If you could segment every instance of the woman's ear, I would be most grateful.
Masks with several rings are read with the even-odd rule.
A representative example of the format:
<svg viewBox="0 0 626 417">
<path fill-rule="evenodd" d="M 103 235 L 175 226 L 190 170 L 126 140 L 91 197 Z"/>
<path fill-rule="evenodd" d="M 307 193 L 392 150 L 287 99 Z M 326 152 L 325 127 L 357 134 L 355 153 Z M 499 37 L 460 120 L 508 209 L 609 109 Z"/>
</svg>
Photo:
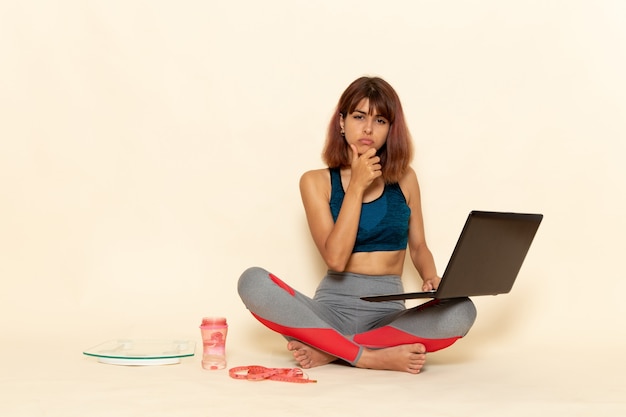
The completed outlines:
<svg viewBox="0 0 626 417">
<path fill-rule="evenodd" d="M 342 113 L 339 113 L 339 121 L 340 127 L 343 131 L 344 127 L 344 117 Z"/>
</svg>

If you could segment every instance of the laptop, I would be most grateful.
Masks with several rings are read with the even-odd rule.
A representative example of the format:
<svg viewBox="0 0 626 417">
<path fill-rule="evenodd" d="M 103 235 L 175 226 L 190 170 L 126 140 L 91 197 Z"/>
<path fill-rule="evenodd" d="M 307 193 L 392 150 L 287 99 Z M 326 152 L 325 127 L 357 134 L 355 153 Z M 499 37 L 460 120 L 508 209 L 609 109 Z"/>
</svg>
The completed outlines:
<svg viewBox="0 0 626 417">
<path fill-rule="evenodd" d="M 510 292 L 539 226 L 543 218 L 543 214 L 535 214 L 473 211 L 469 214 L 441 280 L 437 291 L 417 292 L 367 296 L 360 299 L 374 302 L 426 298 L 442 299 L 475 296 L 504 294 Z"/>
</svg>

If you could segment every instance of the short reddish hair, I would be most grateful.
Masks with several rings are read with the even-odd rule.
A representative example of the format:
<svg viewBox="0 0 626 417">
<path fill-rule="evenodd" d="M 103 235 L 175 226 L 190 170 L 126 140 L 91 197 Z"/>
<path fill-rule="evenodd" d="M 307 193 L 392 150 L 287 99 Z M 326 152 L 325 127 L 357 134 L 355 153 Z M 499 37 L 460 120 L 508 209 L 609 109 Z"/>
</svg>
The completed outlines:
<svg viewBox="0 0 626 417">
<path fill-rule="evenodd" d="M 386 183 L 396 183 L 402 178 L 412 159 L 413 153 L 412 139 L 406 123 L 399 97 L 390 84 L 378 77 L 361 77 L 351 83 L 341 96 L 328 128 L 325 146 L 322 155 L 324 162 L 331 168 L 343 167 L 351 164 L 349 146 L 341 133 L 340 116 L 346 117 L 354 111 L 361 100 L 365 98 L 369 100 L 369 114 L 375 112 L 386 118 L 390 122 L 390 127 L 385 145 L 378 151 L 378 155 L 381 159 L 382 171 L 382 176 Z"/>
</svg>

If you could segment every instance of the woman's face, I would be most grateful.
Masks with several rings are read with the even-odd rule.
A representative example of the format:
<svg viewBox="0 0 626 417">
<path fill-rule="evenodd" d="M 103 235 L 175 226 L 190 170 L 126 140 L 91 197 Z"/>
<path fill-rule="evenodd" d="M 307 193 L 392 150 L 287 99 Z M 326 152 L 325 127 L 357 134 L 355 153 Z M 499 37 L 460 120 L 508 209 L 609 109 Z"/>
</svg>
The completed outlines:
<svg viewBox="0 0 626 417">
<path fill-rule="evenodd" d="M 390 125 L 387 119 L 377 113 L 376 108 L 370 113 L 369 99 L 365 98 L 359 102 L 354 111 L 350 114 L 340 116 L 340 125 L 345 134 L 345 138 L 348 144 L 352 144 L 356 146 L 358 155 L 361 155 L 369 149 L 374 148 L 378 151 L 386 142 L 388 133 L 390 128 Z"/>
</svg>

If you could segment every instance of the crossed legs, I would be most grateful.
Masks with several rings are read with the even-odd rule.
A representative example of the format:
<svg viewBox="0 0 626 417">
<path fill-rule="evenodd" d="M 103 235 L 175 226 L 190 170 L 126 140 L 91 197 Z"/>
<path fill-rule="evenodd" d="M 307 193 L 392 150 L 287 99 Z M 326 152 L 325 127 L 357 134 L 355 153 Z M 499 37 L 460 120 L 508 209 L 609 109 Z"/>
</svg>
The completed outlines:
<svg viewBox="0 0 626 417">
<path fill-rule="evenodd" d="M 268 327 L 289 339 L 287 347 L 301 367 L 308 368 L 324 365 L 339 359 L 361 368 L 393 370 L 419 374 L 425 362 L 426 354 L 449 346 L 466 334 L 473 323 L 476 313 L 473 303 L 468 299 L 449 300 L 445 302 L 433 301 L 415 308 L 394 313 L 388 323 L 350 335 L 342 334 L 333 324 L 333 312 L 331 308 L 294 290 L 275 276 L 263 269 L 254 267 L 245 271 L 240 278 L 238 285 L 239 293 L 246 306 L 258 320 Z"/>
</svg>

